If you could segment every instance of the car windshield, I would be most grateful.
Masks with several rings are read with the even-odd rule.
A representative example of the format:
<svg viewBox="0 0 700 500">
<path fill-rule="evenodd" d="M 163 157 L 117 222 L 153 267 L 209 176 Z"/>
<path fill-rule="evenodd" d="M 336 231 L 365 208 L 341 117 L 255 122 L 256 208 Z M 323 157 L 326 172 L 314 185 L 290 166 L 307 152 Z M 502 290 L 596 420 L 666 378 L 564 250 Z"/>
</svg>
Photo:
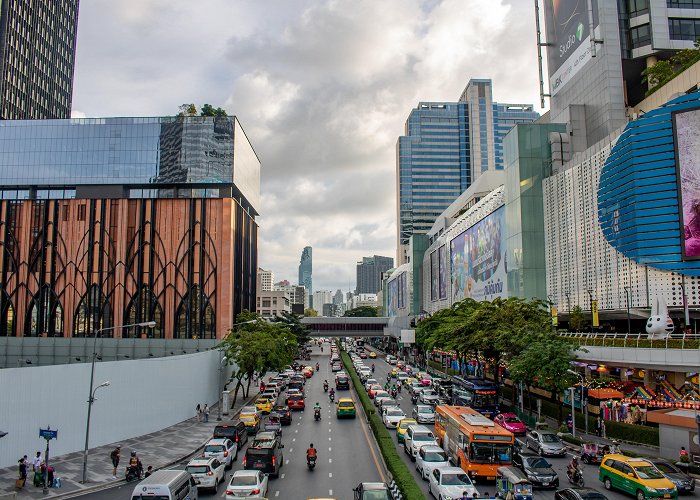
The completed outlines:
<svg viewBox="0 0 700 500">
<path fill-rule="evenodd" d="M 542 442 L 545 443 L 560 443 L 560 439 L 554 434 L 541 434 L 540 437 Z"/>
<path fill-rule="evenodd" d="M 433 452 L 426 452 L 424 457 L 423 460 L 427 462 L 446 462 L 447 460 L 446 455 L 442 452 L 435 451 Z"/>
<path fill-rule="evenodd" d="M 216 453 L 220 453 L 224 451 L 224 446 L 222 445 L 208 445 L 204 447 L 204 452 Z"/>
<path fill-rule="evenodd" d="M 246 406 L 241 409 L 241 414 L 246 414 L 255 413 L 257 412 L 257 408 L 253 406 Z"/>
<path fill-rule="evenodd" d="M 189 465 L 186 467 L 186 471 L 193 475 L 196 474 L 206 474 L 209 470 L 208 466 L 204 465 L 198 466 Z"/>
<path fill-rule="evenodd" d="M 422 414 L 432 414 L 433 412 L 431 408 L 427 406 L 417 407 L 417 413 Z"/>
<path fill-rule="evenodd" d="M 405 416 L 405 414 L 399 409 L 388 409 L 387 412 L 388 416 Z"/>
<path fill-rule="evenodd" d="M 257 478 L 254 476 L 250 476 L 246 475 L 244 476 L 233 476 L 230 483 L 231 486 L 253 486 L 257 485 Z"/>
<path fill-rule="evenodd" d="M 303 400 L 303 396 L 299 395 L 292 395 L 288 398 L 294 401 L 296 401 Z"/>
<path fill-rule="evenodd" d="M 435 440 L 434 435 L 430 432 L 424 432 L 422 433 L 415 433 L 413 436 L 413 441 L 418 441 L 422 442 L 425 441 L 431 441 Z"/>
<path fill-rule="evenodd" d="M 520 423 L 520 420 L 516 417 L 506 417 L 502 420 L 505 422 L 510 423 Z"/>
<path fill-rule="evenodd" d="M 635 470 L 640 479 L 660 479 L 664 477 L 655 467 L 651 466 L 642 466 L 638 467 L 635 467 Z"/>
<path fill-rule="evenodd" d="M 437 396 L 437 394 L 435 391 L 431 390 L 424 390 L 423 393 L 423 395 L 428 396 Z"/>
<path fill-rule="evenodd" d="M 374 491 L 370 490 L 371 491 L 364 491 L 363 493 L 362 500 L 389 500 L 390 498 L 388 492 L 385 490 L 378 490 Z"/>
<path fill-rule="evenodd" d="M 507 464 L 511 463 L 512 447 L 511 445 L 507 445 L 486 443 L 471 443 L 469 457 L 471 462 L 476 463 L 494 463 Z"/>
<path fill-rule="evenodd" d="M 667 473 L 675 473 L 679 472 L 679 471 L 669 464 L 664 462 L 657 462 L 653 464 L 655 465 L 654 466 L 661 471 Z"/>
<path fill-rule="evenodd" d="M 452 486 L 471 485 L 471 481 L 467 475 L 463 473 L 444 473 L 441 478 L 441 484 L 443 485 Z"/>
<path fill-rule="evenodd" d="M 526 460 L 527 465 L 533 468 L 550 468 L 551 466 L 546 460 L 540 457 L 535 457 L 537 458 L 531 458 Z"/>
<path fill-rule="evenodd" d="M 340 404 L 339 402 L 339 407 L 344 408 L 350 408 L 354 407 L 354 403 L 350 402 L 341 402 Z"/>
</svg>

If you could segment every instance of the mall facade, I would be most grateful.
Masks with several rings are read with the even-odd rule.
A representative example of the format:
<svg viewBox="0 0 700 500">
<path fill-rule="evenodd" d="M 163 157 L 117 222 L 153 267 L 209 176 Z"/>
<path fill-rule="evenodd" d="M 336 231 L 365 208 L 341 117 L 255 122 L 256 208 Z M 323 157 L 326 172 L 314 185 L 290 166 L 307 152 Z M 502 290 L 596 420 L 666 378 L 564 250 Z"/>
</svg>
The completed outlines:
<svg viewBox="0 0 700 500">
<path fill-rule="evenodd" d="M 257 257 L 257 225 L 255 220 L 260 204 L 260 162 L 236 117 L 151 117 L 0 121 L 0 336 L 27 337 L 89 337 L 97 335 L 117 338 L 222 339 L 242 310 L 255 310 Z M 154 321 L 156 328 L 122 327 L 122 325 Z"/>
</svg>

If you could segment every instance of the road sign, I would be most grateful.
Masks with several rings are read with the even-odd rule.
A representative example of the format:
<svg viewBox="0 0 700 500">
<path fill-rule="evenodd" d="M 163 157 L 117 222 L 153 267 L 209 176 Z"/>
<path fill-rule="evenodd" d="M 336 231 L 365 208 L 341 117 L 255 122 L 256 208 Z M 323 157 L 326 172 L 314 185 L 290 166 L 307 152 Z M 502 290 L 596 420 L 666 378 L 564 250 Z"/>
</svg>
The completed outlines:
<svg viewBox="0 0 700 500">
<path fill-rule="evenodd" d="M 39 434 L 41 438 L 48 440 L 53 439 L 57 439 L 57 435 L 58 431 L 57 430 L 45 429 L 40 429 L 40 430 Z"/>
</svg>

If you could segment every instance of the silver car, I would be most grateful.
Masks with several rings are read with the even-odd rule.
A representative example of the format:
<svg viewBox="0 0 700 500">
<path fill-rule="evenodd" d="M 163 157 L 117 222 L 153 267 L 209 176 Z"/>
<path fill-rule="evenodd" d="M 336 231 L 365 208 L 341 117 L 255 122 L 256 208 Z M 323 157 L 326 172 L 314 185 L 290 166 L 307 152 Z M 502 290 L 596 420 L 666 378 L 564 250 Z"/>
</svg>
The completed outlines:
<svg viewBox="0 0 700 500">
<path fill-rule="evenodd" d="M 434 405 L 438 404 L 439 396 L 437 392 L 431 389 L 425 389 L 420 392 L 419 398 L 419 402 L 430 405 Z"/>
<path fill-rule="evenodd" d="M 434 423 L 435 419 L 435 414 L 432 406 L 419 404 L 413 409 L 412 414 L 413 418 L 420 424 L 427 423 Z"/>
<path fill-rule="evenodd" d="M 527 447 L 535 451 L 542 456 L 562 456 L 566 455 L 567 450 L 560 438 L 554 432 L 540 431 L 533 431 L 527 436 L 526 441 Z"/>
<path fill-rule="evenodd" d="M 428 480 L 430 475 L 435 468 L 450 466 L 446 453 L 441 447 L 429 445 L 421 447 L 416 458 L 416 469 L 421 475 L 422 479 Z"/>
<path fill-rule="evenodd" d="M 476 493 L 478 497 L 478 492 L 468 475 L 460 468 L 454 467 L 441 467 L 433 470 L 429 477 L 429 492 L 435 499 L 460 498 L 465 490 L 470 498 Z"/>
</svg>

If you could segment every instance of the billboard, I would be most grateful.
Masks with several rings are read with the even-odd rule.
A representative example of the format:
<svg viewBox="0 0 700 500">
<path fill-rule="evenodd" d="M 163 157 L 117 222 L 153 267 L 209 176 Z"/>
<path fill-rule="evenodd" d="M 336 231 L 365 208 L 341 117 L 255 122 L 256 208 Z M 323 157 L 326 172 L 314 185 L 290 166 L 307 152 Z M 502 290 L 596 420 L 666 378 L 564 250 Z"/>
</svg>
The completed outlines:
<svg viewBox="0 0 700 500">
<path fill-rule="evenodd" d="M 438 283 L 439 279 L 438 258 L 438 251 L 433 251 L 430 255 L 430 262 L 431 292 L 430 296 L 432 301 L 438 300 Z"/>
<path fill-rule="evenodd" d="M 700 259 L 700 108 L 673 113 L 673 124 L 675 141 L 680 218 L 682 223 L 681 230 L 681 245 L 683 260 L 689 260 Z"/>
<path fill-rule="evenodd" d="M 447 294 L 446 275 L 447 271 L 446 252 L 446 246 L 444 245 L 438 249 L 438 296 L 441 301 L 447 298 Z"/>
<path fill-rule="evenodd" d="M 594 32 L 599 28 L 597 0 L 543 0 L 544 5 L 547 43 L 547 54 L 550 94 L 554 96 L 569 81 L 592 59 L 591 46 L 591 38 L 589 14 L 589 4 L 592 12 Z"/>
<path fill-rule="evenodd" d="M 387 317 L 395 317 L 399 315 L 399 310 L 404 309 L 405 305 L 406 279 L 406 272 L 403 272 L 394 279 L 388 281 L 387 286 Z"/>
<path fill-rule="evenodd" d="M 458 301 L 468 297 L 477 300 L 491 300 L 497 297 L 507 297 L 506 278 L 507 270 L 505 240 L 505 207 L 501 207 L 450 241 L 451 280 L 452 286 L 452 301 Z"/>
</svg>

